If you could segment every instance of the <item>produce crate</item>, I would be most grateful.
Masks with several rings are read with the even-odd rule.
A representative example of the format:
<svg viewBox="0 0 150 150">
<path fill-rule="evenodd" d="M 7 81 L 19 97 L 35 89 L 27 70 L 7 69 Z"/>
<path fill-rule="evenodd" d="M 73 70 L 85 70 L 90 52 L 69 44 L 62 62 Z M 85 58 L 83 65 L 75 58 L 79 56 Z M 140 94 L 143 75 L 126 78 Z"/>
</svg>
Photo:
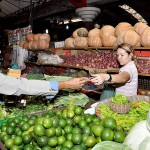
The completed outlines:
<svg viewBox="0 0 150 150">
<path fill-rule="evenodd" d="M 138 88 L 141 89 L 150 90 L 150 80 L 149 76 L 139 76 L 138 81 Z"/>
</svg>

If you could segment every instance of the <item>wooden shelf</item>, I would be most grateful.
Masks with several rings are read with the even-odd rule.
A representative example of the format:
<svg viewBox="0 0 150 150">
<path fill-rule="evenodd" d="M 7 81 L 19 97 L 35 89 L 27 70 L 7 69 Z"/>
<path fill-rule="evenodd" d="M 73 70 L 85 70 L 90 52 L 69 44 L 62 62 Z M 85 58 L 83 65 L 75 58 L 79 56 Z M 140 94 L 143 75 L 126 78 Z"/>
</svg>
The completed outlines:
<svg viewBox="0 0 150 150">
<path fill-rule="evenodd" d="M 36 63 L 32 62 L 26 62 L 26 64 L 30 64 L 33 65 L 31 64 L 39 66 L 44 66 L 59 67 L 69 68 L 76 69 L 83 69 L 88 71 L 89 70 L 88 67 L 76 66 L 70 66 L 62 64 L 42 64 L 38 63 L 34 62 Z M 107 72 L 112 73 L 110 72 L 114 73 L 118 73 L 119 71 L 119 69 L 115 68 L 114 69 L 110 68 L 111 69 L 99 69 L 97 70 L 101 70 L 101 72 Z M 149 77 L 150 75 L 150 74 L 146 74 L 140 73 L 137 75 L 141 76 L 145 76 Z M 89 68 L 91 69 L 95 69 L 97 68 Z"/>
<path fill-rule="evenodd" d="M 76 47 L 72 48 L 66 47 L 61 48 L 63 49 L 66 50 L 64 49 L 75 50 L 112 50 L 116 48 L 114 47 L 96 47 L 98 48 L 94 47 Z M 135 52 L 137 50 L 139 50 L 150 51 L 150 47 L 134 47 Z"/>
</svg>

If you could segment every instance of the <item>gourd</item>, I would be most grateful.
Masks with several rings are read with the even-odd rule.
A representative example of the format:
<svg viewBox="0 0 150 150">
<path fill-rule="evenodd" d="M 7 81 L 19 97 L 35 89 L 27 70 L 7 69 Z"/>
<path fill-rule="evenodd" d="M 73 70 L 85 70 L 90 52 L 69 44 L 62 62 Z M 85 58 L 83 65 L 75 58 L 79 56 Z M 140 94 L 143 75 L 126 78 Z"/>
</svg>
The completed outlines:
<svg viewBox="0 0 150 150">
<path fill-rule="evenodd" d="M 92 47 L 101 47 L 102 45 L 101 38 L 97 36 L 95 37 L 89 37 L 88 40 L 88 45 Z"/>
<path fill-rule="evenodd" d="M 34 41 L 39 41 L 39 37 L 43 34 L 39 33 L 38 34 L 34 34 Z"/>
<path fill-rule="evenodd" d="M 77 35 L 80 37 L 87 37 L 88 35 L 88 30 L 85 28 L 79 28 L 77 31 Z"/>
<path fill-rule="evenodd" d="M 116 37 L 111 35 L 109 36 L 102 35 L 101 37 L 102 41 L 102 45 L 106 47 L 112 47 L 117 46 L 117 38 Z"/>
<path fill-rule="evenodd" d="M 43 33 L 45 34 L 41 34 L 39 37 L 39 40 L 47 40 L 47 42 L 50 42 L 50 35 L 46 33 Z"/>
<path fill-rule="evenodd" d="M 32 45 L 34 41 L 31 41 L 27 44 L 29 45 L 29 49 L 32 49 Z"/>
<path fill-rule="evenodd" d="M 115 28 L 113 26 L 109 25 L 104 25 L 101 29 L 101 34 L 105 36 L 115 36 Z"/>
<path fill-rule="evenodd" d="M 140 22 L 139 22 L 134 25 L 134 29 L 136 32 L 137 33 L 140 35 L 145 31 L 146 28 L 147 30 L 148 26 L 148 25 L 144 23 Z"/>
<path fill-rule="evenodd" d="M 32 44 L 32 49 L 34 50 L 38 49 L 38 42 L 36 41 L 35 40 Z"/>
<path fill-rule="evenodd" d="M 65 47 L 70 47 L 71 48 L 75 47 L 74 42 L 74 38 L 70 38 L 72 37 L 68 38 L 67 38 L 64 43 L 65 45 Z"/>
<path fill-rule="evenodd" d="M 34 39 L 34 34 L 27 34 L 26 36 L 26 40 L 29 41 L 33 41 Z"/>
<path fill-rule="evenodd" d="M 29 45 L 27 41 L 23 44 L 23 48 L 28 49 L 29 49 Z"/>
<path fill-rule="evenodd" d="M 38 41 L 38 49 L 44 50 L 45 49 L 49 48 L 49 42 L 46 40 L 42 40 Z"/>
<path fill-rule="evenodd" d="M 91 29 L 88 34 L 88 37 L 94 37 L 98 36 L 98 38 L 101 34 L 101 30 L 99 28 L 101 27 L 97 24 L 95 24 L 94 29 Z"/>
<path fill-rule="evenodd" d="M 77 29 L 72 33 L 72 37 L 75 38 L 79 37 L 77 33 L 79 29 Z"/>
<path fill-rule="evenodd" d="M 22 46 L 27 42 L 25 41 L 21 41 L 19 44 L 20 47 L 24 47 Z"/>
<path fill-rule="evenodd" d="M 141 44 L 146 47 L 150 47 L 150 27 L 149 27 L 146 29 L 145 30 L 141 35 Z"/>
<path fill-rule="evenodd" d="M 74 39 L 74 43 L 75 47 L 87 47 L 88 45 L 88 41 L 86 37 L 78 37 Z"/>
<path fill-rule="evenodd" d="M 133 31 L 134 29 L 132 25 L 130 23 L 126 22 L 122 22 L 118 24 L 115 28 L 115 35 L 118 36 L 118 35 L 123 33 L 129 30 Z"/>
<path fill-rule="evenodd" d="M 122 33 L 118 35 L 117 40 L 117 44 L 119 45 L 123 43 L 127 43 L 133 46 L 140 46 L 140 37 L 135 31 L 129 30 L 127 31 Z"/>
</svg>

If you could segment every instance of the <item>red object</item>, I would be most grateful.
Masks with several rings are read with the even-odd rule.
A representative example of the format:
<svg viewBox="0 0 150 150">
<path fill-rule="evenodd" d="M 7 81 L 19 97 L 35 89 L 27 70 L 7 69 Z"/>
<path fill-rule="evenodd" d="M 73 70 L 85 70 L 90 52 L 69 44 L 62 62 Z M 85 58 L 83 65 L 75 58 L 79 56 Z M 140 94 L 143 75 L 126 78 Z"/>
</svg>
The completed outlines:
<svg viewBox="0 0 150 150">
<path fill-rule="evenodd" d="M 143 51 L 137 50 L 135 52 L 136 56 L 142 56 L 140 57 L 144 56 L 142 57 L 148 57 L 146 56 L 150 57 L 150 50 L 144 50 L 146 51 L 141 50 Z"/>
<path fill-rule="evenodd" d="M 78 8 L 85 7 L 86 7 L 86 0 L 69 0 L 74 6 Z"/>
</svg>

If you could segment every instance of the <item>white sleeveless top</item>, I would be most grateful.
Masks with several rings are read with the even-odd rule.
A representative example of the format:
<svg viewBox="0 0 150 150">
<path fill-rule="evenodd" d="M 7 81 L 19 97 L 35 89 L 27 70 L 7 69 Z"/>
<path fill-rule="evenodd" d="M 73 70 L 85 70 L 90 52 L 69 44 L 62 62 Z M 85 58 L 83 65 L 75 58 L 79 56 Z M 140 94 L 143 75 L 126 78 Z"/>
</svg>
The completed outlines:
<svg viewBox="0 0 150 150">
<path fill-rule="evenodd" d="M 128 72 L 130 76 L 130 80 L 125 83 L 125 84 L 118 87 L 116 87 L 116 94 L 123 94 L 127 96 L 132 96 L 137 95 L 138 79 L 138 74 L 137 69 L 135 65 L 134 61 L 132 61 L 130 62 L 124 66 L 120 68 L 119 73 L 120 74 L 125 71 L 126 72 Z"/>
</svg>

